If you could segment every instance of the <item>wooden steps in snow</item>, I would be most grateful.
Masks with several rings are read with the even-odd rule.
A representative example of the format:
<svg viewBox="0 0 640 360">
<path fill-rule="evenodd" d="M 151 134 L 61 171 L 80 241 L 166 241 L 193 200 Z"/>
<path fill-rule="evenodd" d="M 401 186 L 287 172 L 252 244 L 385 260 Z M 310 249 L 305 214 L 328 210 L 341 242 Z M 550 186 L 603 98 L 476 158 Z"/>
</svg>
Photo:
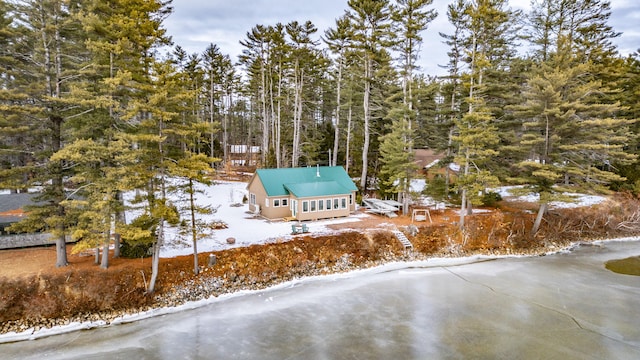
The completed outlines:
<svg viewBox="0 0 640 360">
<path fill-rule="evenodd" d="M 413 248 L 413 246 L 412 244 L 406 236 L 405 234 L 398 230 L 392 230 L 392 232 L 395 236 L 402 244 L 405 248 L 406 249 Z"/>
</svg>

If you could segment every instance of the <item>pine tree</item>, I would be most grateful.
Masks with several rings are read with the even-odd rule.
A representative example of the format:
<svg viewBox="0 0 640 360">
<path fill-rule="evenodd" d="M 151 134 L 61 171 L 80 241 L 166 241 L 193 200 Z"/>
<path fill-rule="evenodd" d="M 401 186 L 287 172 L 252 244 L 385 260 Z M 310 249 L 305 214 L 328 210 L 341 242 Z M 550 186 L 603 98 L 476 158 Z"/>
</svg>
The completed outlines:
<svg viewBox="0 0 640 360">
<path fill-rule="evenodd" d="M 261 140 L 262 151 L 261 156 L 261 162 L 263 166 L 267 164 L 268 155 L 274 150 L 269 148 L 273 111 L 269 100 L 272 95 L 272 89 L 270 80 L 268 76 L 270 71 L 269 57 L 271 45 L 269 39 L 269 29 L 262 25 L 257 25 L 247 33 L 247 39 L 240 42 L 245 48 L 239 58 L 240 63 L 244 66 L 250 78 L 250 86 L 256 91 L 252 94 L 259 105 L 259 118 L 261 122 L 262 139 Z"/>
<path fill-rule="evenodd" d="M 334 132 L 334 136 L 331 163 L 329 165 L 337 166 L 338 155 L 340 148 L 340 130 L 341 124 L 340 122 L 343 105 L 342 100 L 342 90 L 344 79 L 344 74 L 347 60 L 346 58 L 353 34 L 351 24 L 346 16 L 336 19 L 336 28 L 327 30 L 324 39 L 329 48 L 337 57 L 335 60 L 336 66 L 335 72 L 336 104 L 334 116 L 335 120 L 333 124 Z"/>
<path fill-rule="evenodd" d="M 186 208 L 189 217 L 188 224 L 188 230 L 193 246 L 194 268 L 194 274 L 199 275 L 198 252 L 197 241 L 206 236 L 207 225 L 197 219 L 195 215 L 210 214 L 214 210 L 205 206 L 200 206 L 196 204 L 195 197 L 197 193 L 203 193 L 196 188 L 197 184 L 212 185 L 210 164 L 221 160 L 209 157 L 204 154 L 196 154 L 187 152 L 176 163 L 170 163 L 169 173 L 177 178 L 178 184 L 171 186 L 170 191 L 178 193 L 186 193 L 188 196 L 188 205 Z"/>
<path fill-rule="evenodd" d="M 417 170 L 417 166 L 414 161 L 414 157 L 412 140 L 414 136 L 413 131 L 408 120 L 407 112 L 412 111 L 404 106 L 399 106 L 392 110 L 389 115 L 393 119 L 390 132 L 385 135 L 381 136 L 379 149 L 381 166 L 380 174 L 380 178 L 384 179 L 383 187 L 390 188 L 392 192 L 400 195 L 403 205 L 403 214 L 408 213 L 410 195 L 411 181 L 414 175 Z"/>
<path fill-rule="evenodd" d="M 203 54 L 203 63 L 205 74 L 207 104 L 207 108 L 209 125 L 209 137 L 210 156 L 214 157 L 214 152 L 215 134 L 218 133 L 218 124 L 221 123 L 222 131 L 222 160 L 225 164 L 228 160 L 229 134 L 231 128 L 229 116 L 231 109 L 231 105 L 236 79 L 235 71 L 232 65 L 229 55 L 223 55 L 218 46 L 214 44 L 210 44 Z"/>
<path fill-rule="evenodd" d="M 394 49 L 399 52 L 400 56 L 399 62 L 400 74 L 402 78 L 403 104 L 410 111 L 407 115 L 409 128 L 412 128 L 412 122 L 415 115 L 410 114 L 414 109 L 414 96 L 413 92 L 414 78 L 414 72 L 417 68 L 416 63 L 418 59 L 418 53 L 422 40 L 421 32 L 427 29 L 428 25 L 438 15 L 434 9 L 426 10 L 426 7 L 432 4 L 433 0 L 397 0 L 397 4 L 392 9 L 392 13 L 391 17 L 393 21 L 392 26 L 394 37 Z"/>
<path fill-rule="evenodd" d="M 354 26 L 353 48 L 357 48 L 361 55 L 363 70 L 362 78 L 363 84 L 363 100 L 362 104 L 363 116 L 362 172 L 360 182 L 360 188 L 366 190 L 369 163 L 368 159 L 370 144 L 371 131 L 370 127 L 372 106 L 371 102 L 375 73 L 384 65 L 386 48 L 389 44 L 390 10 L 387 1 L 383 0 L 348 0 L 349 9 L 346 14 Z"/>
<path fill-rule="evenodd" d="M 307 77 L 317 61 L 317 54 L 312 47 L 318 44 L 311 39 L 311 35 L 318 30 L 309 20 L 302 25 L 295 21 L 286 25 L 286 30 L 290 39 L 292 70 L 291 74 L 292 78 L 290 81 L 293 85 L 293 128 L 292 151 L 292 167 L 297 167 L 301 155 L 300 150 L 302 133 L 303 107 L 305 87 L 307 84 Z"/>
<path fill-rule="evenodd" d="M 619 104 L 606 104 L 593 101 L 604 90 L 597 81 L 584 82 L 583 75 L 590 66 L 586 64 L 572 67 L 543 65 L 529 81 L 525 95 L 527 102 L 518 108 L 519 115 L 526 120 L 523 124 L 525 132 L 522 136 L 521 144 L 526 156 L 518 165 L 521 172 L 517 180 L 540 194 L 540 208 L 532 232 L 537 232 L 549 202 L 563 197 L 562 193 L 565 188 L 557 185 L 572 185 L 599 191 L 606 185 L 623 179 L 614 172 L 613 163 L 627 164 L 635 158 L 623 149 L 632 137 L 628 128 L 634 121 L 615 117 L 620 110 Z"/>
<path fill-rule="evenodd" d="M 93 111 L 92 93 L 87 88 L 89 54 L 83 45 L 86 38 L 74 18 L 78 10 L 77 4 L 58 1 L 41 0 L 15 3 L 14 15 L 20 24 L 12 47 L 16 60 L 12 71 L 20 75 L 12 81 L 11 90 L 14 100 L 7 109 L 15 126 L 30 131 L 17 136 L 39 137 L 41 145 L 34 147 L 30 154 L 31 165 L 15 168 L 13 173 L 32 174 L 28 181 L 42 185 L 42 192 L 36 199 L 42 203 L 30 211 L 27 220 L 14 226 L 21 231 L 49 231 L 56 240 L 56 267 L 67 265 L 66 244 L 67 227 L 70 221 L 62 204 L 67 198 L 63 182 L 70 170 L 62 161 L 51 161 L 50 157 L 63 148 L 67 140 L 65 128 L 69 121 Z M 16 114 L 29 115 L 24 117 Z"/>
</svg>

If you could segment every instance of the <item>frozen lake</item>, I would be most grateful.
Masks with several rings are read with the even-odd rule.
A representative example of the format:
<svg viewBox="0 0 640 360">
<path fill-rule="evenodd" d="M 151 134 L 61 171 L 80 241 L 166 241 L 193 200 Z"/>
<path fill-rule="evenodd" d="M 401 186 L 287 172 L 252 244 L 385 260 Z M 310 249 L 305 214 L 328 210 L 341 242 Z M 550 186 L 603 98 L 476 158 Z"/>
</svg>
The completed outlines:
<svg viewBox="0 0 640 360">
<path fill-rule="evenodd" d="M 640 255 L 640 241 L 607 242 L 594 246 L 582 246 L 569 253 L 529 258 L 504 258 L 454 266 L 435 261 L 432 266 L 407 266 L 401 269 L 380 269 L 347 277 L 304 281 L 291 286 L 226 299 L 195 309 L 126 324 L 26 341 L 0 345 L 1 359 L 369 359 L 532 359 L 640 359 L 640 277 L 614 273 L 604 268 L 605 261 Z"/>
</svg>

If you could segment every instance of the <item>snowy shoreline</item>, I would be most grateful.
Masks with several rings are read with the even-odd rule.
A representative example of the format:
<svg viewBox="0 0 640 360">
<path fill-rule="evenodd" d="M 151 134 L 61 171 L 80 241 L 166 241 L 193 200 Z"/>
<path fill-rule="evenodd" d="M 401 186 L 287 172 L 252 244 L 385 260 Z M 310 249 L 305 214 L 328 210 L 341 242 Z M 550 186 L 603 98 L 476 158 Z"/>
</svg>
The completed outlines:
<svg viewBox="0 0 640 360">
<path fill-rule="evenodd" d="M 193 309 L 251 294 L 262 294 L 293 287 L 300 284 L 321 281 L 329 282 L 344 279 L 365 276 L 372 276 L 377 274 L 416 268 L 429 268 L 452 267 L 502 259 L 547 256 L 562 253 L 568 253 L 583 245 L 594 245 L 618 242 L 640 241 L 640 237 L 624 237 L 620 238 L 604 239 L 572 242 L 563 248 L 535 253 L 500 254 L 494 255 L 478 254 L 459 257 L 439 257 L 404 261 L 396 259 L 369 267 L 365 266 L 342 272 L 336 272 L 320 275 L 310 275 L 283 281 L 257 290 L 243 289 L 190 301 L 186 301 L 179 305 L 175 306 L 152 308 L 144 311 L 124 313 L 107 320 L 86 321 L 82 322 L 68 320 L 68 324 L 49 327 L 33 327 L 20 332 L 9 332 L 0 334 L 0 344 L 38 339 L 72 332 L 135 322 L 155 317 Z"/>
</svg>

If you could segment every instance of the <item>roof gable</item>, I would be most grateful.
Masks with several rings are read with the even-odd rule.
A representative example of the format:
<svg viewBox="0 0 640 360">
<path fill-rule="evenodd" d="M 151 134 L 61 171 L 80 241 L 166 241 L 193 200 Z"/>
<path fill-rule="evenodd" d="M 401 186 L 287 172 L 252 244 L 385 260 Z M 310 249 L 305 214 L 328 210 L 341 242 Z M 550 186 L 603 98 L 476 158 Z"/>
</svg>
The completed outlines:
<svg viewBox="0 0 640 360">
<path fill-rule="evenodd" d="M 347 194 L 357 190 L 357 188 L 344 169 L 339 166 L 328 167 L 323 167 L 288 168 L 272 169 L 260 169 L 256 170 L 256 175 L 260 180 L 263 185 L 268 197 L 281 196 L 288 196 L 291 192 L 297 197 L 305 197 L 322 196 L 334 194 Z"/>
</svg>

